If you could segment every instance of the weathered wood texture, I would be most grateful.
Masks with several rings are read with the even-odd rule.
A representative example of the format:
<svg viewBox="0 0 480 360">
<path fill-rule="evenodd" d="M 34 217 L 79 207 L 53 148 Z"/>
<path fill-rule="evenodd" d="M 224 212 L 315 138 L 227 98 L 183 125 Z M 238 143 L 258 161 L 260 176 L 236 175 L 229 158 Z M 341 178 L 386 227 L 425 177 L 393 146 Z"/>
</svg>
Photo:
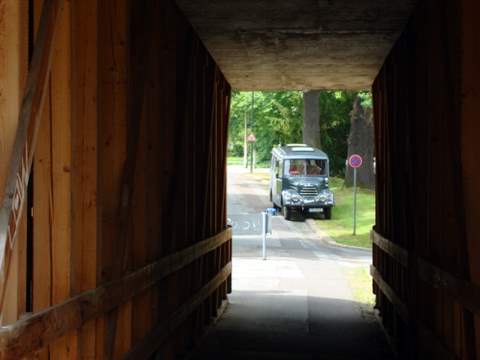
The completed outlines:
<svg viewBox="0 0 480 360">
<path fill-rule="evenodd" d="M 161 281 L 190 265 L 195 261 L 229 243 L 231 239 L 231 230 L 228 229 L 210 238 L 197 243 L 179 252 L 163 257 L 159 260 L 138 269 L 117 280 L 109 282 L 94 289 L 86 291 L 63 302 L 45 309 L 27 317 L 9 326 L 0 329 L 0 354 L 2 358 L 19 358 L 55 341 L 75 329 L 79 329 L 83 325 L 128 302 L 133 298 L 149 290 Z M 228 264 L 222 270 L 223 283 L 231 270 Z M 175 315 L 170 314 L 166 319 L 170 322 L 179 322 Z M 197 293 L 191 296 L 191 301 L 199 301 Z M 156 344 L 150 344 L 149 349 L 155 349 Z M 199 293 L 211 292 L 200 288 Z M 189 305 L 189 314 L 195 309 Z M 165 329 L 167 335 L 173 329 Z M 210 290 L 216 290 L 216 286 Z"/>
<path fill-rule="evenodd" d="M 40 15 L 46 5 L 59 4 L 55 24 L 51 68 L 41 85 L 45 99 L 34 159 L 34 174 L 30 189 L 28 230 L 25 223 L 11 258 L 15 270 L 10 281 L 17 289 L 2 312 L 3 324 L 7 323 L 6 308 L 15 303 L 9 326 L 0 328 L 0 358 L 16 359 L 27 355 L 42 359 L 55 358 L 122 358 L 128 354 L 147 354 L 171 360 L 191 348 L 226 297 L 231 281 L 231 234 L 226 225 L 226 152 L 230 86 L 192 29 L 172 1 L 94 0 L 53 1 L 49 0 L 26 1 L 22 3 L 24 23 L 30 25 L 30 44 L 38 36 Z M 20 91 L 29 54 L 22 48 L 12 61 L 17 68 L 4 85 Z M 18 100 L 0 108 L 9 119 L 1 124 L 12 127 L 4 136 L 12 143 L 21 100 L 19 94 L 5 92 Z M 10 41 L 0 27 L 0 46 L 11 46 Z M 3 182 L 8 171 L 6 167 L 0 171 Z"/>
<path fill-rule="evenodd" d="M 1 2 L 2 11 L 0 13 L 0 164 L 5 165 L 0 168 L 0 199 L 4 199 L 4 193 L 8 168 L 7 164 L 11 158 L 15 136 L 19 118 L 19 111 L 26 79 L 28 63 L 28 10 L 27 1 L 9 0 Z M 16 241 L 18 245 L 13 250 L 8 279 L 6 286 L 1 321 L 3 325 L 16 321 L 25 310 L 25 294 L 26 284 L 25 280 L 26 226 L 26 209 L 24 209 Z"/>
<path fill-rule="evenodd" d="M 474 147 L 478 148 L 478 143 L 461 141 L 461 130 L 466 122 L 462 95 L 464 91 L 466 74 L 462 58 L 471 45 L 478 50 L 478 45 L 465 41 L 465 35 L 461 28 L 466 16 L 462 8 L 469 2 L 427 1 L 419 3 L 406 29 L 391 52 L 373 86 L 374 102 L 377 169 L 377 209 L 375 230 L 387 241 L 378 240 L 373 244 L 374 289 L 385 326 L 399 342 L 403 358 L 439 358 L 439 353 L 448 354 L 442 358 L 478 359 L 475 342 L 480 335 L 478 327 L 475 337 L 474 318 L 472 312 L 477 310 L 462 298 L 462 291 L 470 292 L 468 284 L 473 279 L 475 256 L 468 249 L 478 248 L 476 230 L 473 226 L 467 227 L 465 220 L 475 216 L 474 208 L 480 205 L 478 195 L 479 181 L 472 182 L 465 171 L 465 158 L 470 157 Z M 429 333 L 436 341 L 426 341 L 425 333 Z M 478 91 L 478 81 L 469 90 Z M 405 321 L 405 310 L 411 322 Z M 467 171 L 473 170 L 471 162 Z M 476 108 L 474 112 L 477 117 L 479 112 Z M 399 301 L 406 306 L 397 306 Z"/>
</svg>

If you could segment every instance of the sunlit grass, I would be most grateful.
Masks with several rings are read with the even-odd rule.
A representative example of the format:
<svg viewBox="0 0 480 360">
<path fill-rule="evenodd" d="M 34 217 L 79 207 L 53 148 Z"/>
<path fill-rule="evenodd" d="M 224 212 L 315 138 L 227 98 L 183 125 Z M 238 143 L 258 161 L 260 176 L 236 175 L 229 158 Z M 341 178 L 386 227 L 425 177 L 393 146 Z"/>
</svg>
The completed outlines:
<svg viewBox="0 0 480 360">
<path fill-rule="evenodd" d="M 243 158 L 241 157 L 233 157 L 229 156 L 228 158 L 227 156 L 227 165 L 243 165 Z"/>
<path fill-rule="evenodd" d="M 352 292 L 353 299 L 357 302 L 373 306 L 375 301 L 375 296 L 372 291 L 372 279 L 367 268 L 348 268 L 345 270 L 345 274 Z"/>
<path fill-rule="evenodd" d="M 331 220 L 317 220 L 320 227 L 324 230 L 337 242 L 343 244 L 371 248 L 370 231 L 375 221 L 375 196 L 373 191 L 363 189 L 359 189 L 357 193 L 357 221 L 356 236 L 353 235 L 353 188 L 345 188 L 343 179 L 335 178 L 330 178 L 330 189 L 334 192 L 335 198 L 335 207 L 333 208 Z"/>
<path fill-rule="evenodd" d="M 238 157 L 228 156 L 227 159 L 227 165 L 243 165 L 243 157 Z M 256 162 L 255 167 L 258 168 L 269 168 L 270 166 L 270 161 L 263 161 L 261 162 Z M 251 160 L 249 159 L 248 159 L 249 161 Z"/>
</svg>

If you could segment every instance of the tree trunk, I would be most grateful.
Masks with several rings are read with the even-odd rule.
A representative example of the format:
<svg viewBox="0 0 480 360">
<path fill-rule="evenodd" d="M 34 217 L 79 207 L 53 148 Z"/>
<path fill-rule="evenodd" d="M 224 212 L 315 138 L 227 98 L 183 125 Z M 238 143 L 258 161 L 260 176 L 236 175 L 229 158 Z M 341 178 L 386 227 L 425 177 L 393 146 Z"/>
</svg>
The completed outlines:
<svg viewBox="0 0 480 360">
<path fill-rule="evenodd" d="M 319 99 L 320 91 L 316 90 L 306 91 L 303 93 L 304 105 L 304 115 L 303 138 L 303 142 L 308 145 L 317 148 L 321 148 L 320 131 L 320 114 Z"/>
<path fill-rule="evenodd" d="M 373 166 L 374 148 L 374 139 L 373 116 L 372 109 L 368 108 L 363 108 L 361 104 L 361 100 L 358 96 L 354 102 L 353 109 L 351 113 L 351 123 L 350 132 L 348 140 L 348 157 L 353 154 L 359 154 L 363 159 L 363 164 L 357 171 L 357 184 L 362 187 L 371 189 L 375 189 L 375 178 Z M 349 166 L 347 166 L 345 178 L 345 184 L 348 186 L 352 186 L 353 182 L 353 169 Z"/>
</svg>

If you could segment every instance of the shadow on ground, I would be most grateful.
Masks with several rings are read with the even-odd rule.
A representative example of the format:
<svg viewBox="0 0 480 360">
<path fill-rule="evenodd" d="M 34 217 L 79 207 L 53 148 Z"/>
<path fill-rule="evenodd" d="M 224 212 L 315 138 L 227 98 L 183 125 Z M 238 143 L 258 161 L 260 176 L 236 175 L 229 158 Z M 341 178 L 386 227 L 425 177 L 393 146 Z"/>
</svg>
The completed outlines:
<svg viewBox="0 0 480 360">
<path fill-rule="evenodd" d="M 339 360 L 354 359 L 383 360 L 394 359 L 381 329 L 372 312 L 367 310 L 364 305 L 356 302 L 330 298 L 320 298 L 280 291 L 235 291 L 230 298 L 231 302 L 224 315 L 215 327 L 211 329 L 194 359 L 312 359 Z"/>
</svg>

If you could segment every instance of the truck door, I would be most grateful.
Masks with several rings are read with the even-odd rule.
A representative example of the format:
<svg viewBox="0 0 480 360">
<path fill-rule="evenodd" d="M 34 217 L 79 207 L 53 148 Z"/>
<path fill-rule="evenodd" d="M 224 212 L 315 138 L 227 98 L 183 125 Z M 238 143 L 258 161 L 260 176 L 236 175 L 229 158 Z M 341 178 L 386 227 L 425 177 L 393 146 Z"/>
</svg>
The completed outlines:
<svg viewBox="0 0 480 360">
<path fill-rule="evenodd" d="M 283 175 L 283 160 L 281 160 L 275 159 L 276 164 L 275 165 L 275 173 L 273 197 L 273 201 L 279 206 L 281 206 L 282 181 Z"/>
</svg>

